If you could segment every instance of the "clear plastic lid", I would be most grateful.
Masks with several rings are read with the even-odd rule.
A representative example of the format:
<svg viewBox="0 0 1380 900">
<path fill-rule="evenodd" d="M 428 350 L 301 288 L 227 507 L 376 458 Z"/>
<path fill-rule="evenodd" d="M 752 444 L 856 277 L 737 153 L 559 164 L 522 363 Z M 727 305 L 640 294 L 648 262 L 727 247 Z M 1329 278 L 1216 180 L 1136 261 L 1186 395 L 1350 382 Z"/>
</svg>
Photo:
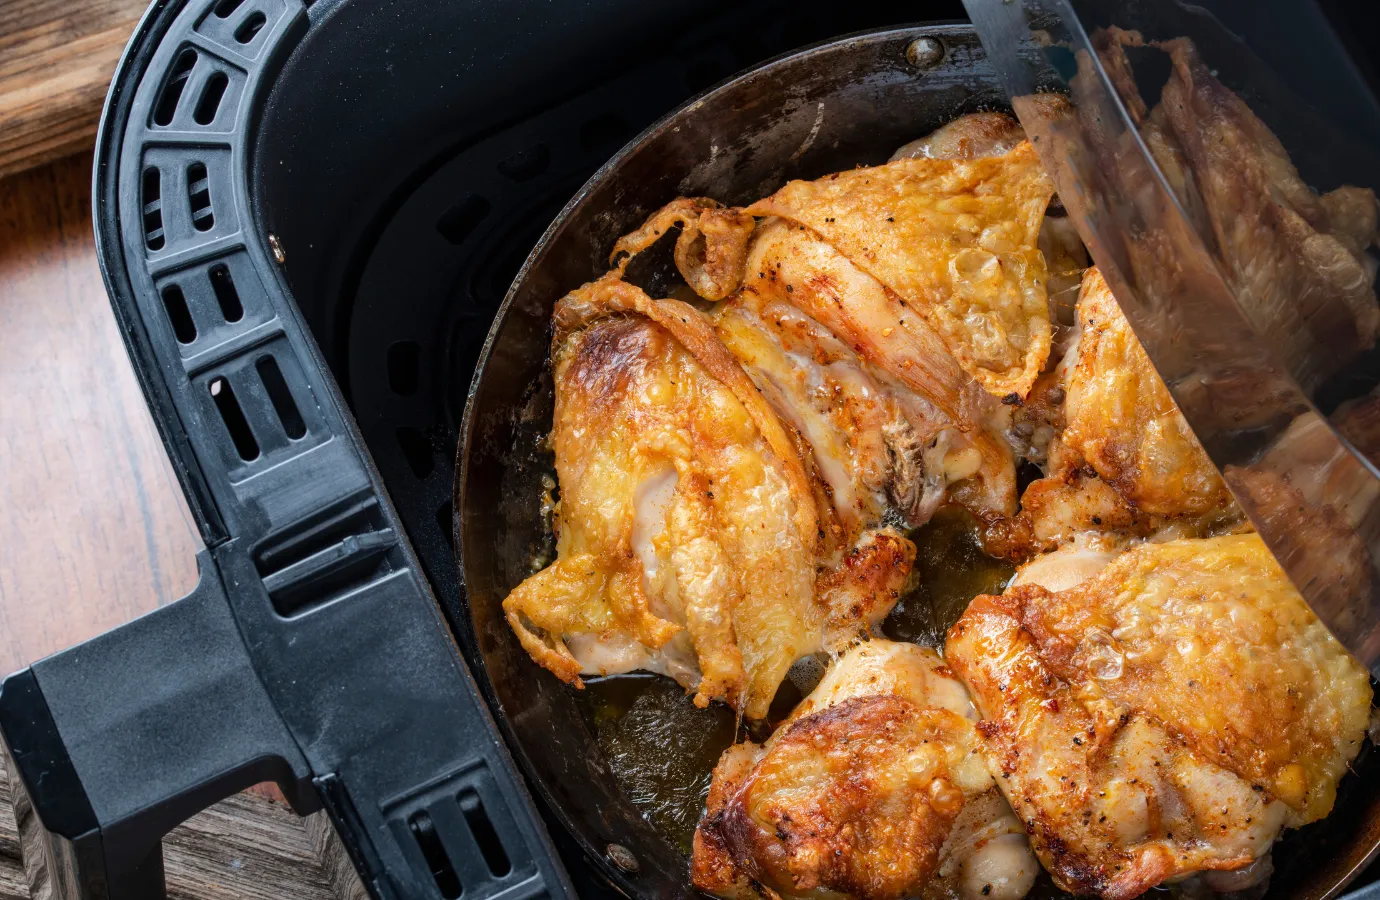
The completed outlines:
<svg viewBox="0 0 1380 900">
<path fill-rule="evenodd" d="M 1186 418 L 1250 519 L 1302 593 L 1342 643 L 1375 673 L 1380 657 L 1380 370 L 1380 306 L 1375 295 L 1376 189 L 1380 187 L 1380 106 L 1311 0 L 1213 3 L 1216 12 L 1168 0 L 965 0 L 970 15 L 1088 250 Z"/>
</svg>

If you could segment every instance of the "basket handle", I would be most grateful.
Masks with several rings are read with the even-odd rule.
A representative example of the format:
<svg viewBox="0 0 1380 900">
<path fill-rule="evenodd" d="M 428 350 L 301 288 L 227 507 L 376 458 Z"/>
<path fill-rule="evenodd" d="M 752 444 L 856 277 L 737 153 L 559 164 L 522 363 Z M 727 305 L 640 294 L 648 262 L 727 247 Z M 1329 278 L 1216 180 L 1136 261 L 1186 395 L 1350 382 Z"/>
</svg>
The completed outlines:
<svg viewBox="0 0 1380 900">
<path fill-rule="evenodd" d="M 303 815 L 321 807 L 307 765 L 255 673 L 207 550 L 197 555 L 202 577 L 191 594 L 110 632 L 33 664 L 0 682 L 0 732 L 17 801 L 22 790 L 41 824 L 56 896 L 68 900 L 102 897 L 111 900 L 160 900 L 166 896 L 160 839 L 172 828 L 208 806 L 258 782 L 276 781 L 295 811 Z"/>
</svg>

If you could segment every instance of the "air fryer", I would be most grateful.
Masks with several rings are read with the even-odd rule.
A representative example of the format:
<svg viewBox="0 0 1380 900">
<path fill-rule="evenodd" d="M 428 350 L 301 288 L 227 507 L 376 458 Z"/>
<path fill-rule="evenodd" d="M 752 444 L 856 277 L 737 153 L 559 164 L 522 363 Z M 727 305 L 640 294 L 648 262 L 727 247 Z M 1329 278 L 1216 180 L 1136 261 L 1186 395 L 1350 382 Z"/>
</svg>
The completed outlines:
<svg viewBox="0 0 1380 900">
<path fill-rule="evenodd" d="M 375 897 L 597 897 L 624 894 L 639 863 L 591 834 L 576 835 L 524 778 L 489 710 L 497 695 L 483 667 L 456 561 L 452 492 L 460 424 L 492 319 L 535 243 L 590 176 L 629 140 L 688 98 L 760 61 L 844 34 L 912 22 L 962 19 L 959 2 L 701 2 L 414 0 L 157 0 L 138 28 L 110 90 L 95 161 L 96 234 L 108 288 L 135 366 L 204 540 L 198 586 L 186 599 L 9 677 L 0 691 L 0 731 L 65 873 L 56 881 L 63 896 L 127 898 L 163 895 L 160 836 L 206 804 L 258 781 L 275 780 L 299 813 L 326 808 Z"/>
</svg>

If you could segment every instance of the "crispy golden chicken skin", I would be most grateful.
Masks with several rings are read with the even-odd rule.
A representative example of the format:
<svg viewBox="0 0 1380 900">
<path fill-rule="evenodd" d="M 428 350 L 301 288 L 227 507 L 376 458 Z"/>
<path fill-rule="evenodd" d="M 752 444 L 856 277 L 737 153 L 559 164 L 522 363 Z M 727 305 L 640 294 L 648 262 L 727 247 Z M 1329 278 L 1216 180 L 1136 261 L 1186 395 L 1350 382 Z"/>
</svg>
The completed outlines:
<svg viewBox="0 0 1380 900">
<path fill-rule="evenodd" d="M 1281 829 L 1313 822 L 1330 812 L 1338 781 L 1360 748 L 1369 718 L 1371 692 L 1368 675 L 1326 631 L 1254 534 L 1139 545 L 1110 561 L 1093 559 L 1083 582 L 1067 568 L 1046 568 L 1056 592 L 1037 584 L 1040 572 L 1021 579 L 1003 595 L 978 597 L 948 635 L 946 659 L 971 692 L 981 714 L 980 745 L 997 782 L 1024 822 L 1042 862 L 1063 889 L 1110 898 L 1132 898 L 1168 878 L 1195 872 L 1244 870 L 1265 855 Z"/>
<path fill-rule="evenodd" d="M 564 297 L 556 309 L 554 448 L 559 486 L 557 561 L 517 586 L 503 603 L 508 620 L 528 654 L 559 677 L 578 686 L 581 675 L 608 675 L 641 669 L 668 675 L 695 692 L 698 705 L 722 699 L 753 719 L 764 715 L 785 673 L 796 659 L 825 647 L 841 647 L 888 613 L 913 563 L 914 545 L 889 527 L 856 533 L 822 565 L 819 548 L 826 544 L 810 474 L 792 437 L 699 312 L 681 301 L 653 299 L 613 274 Z"/>
<path fill-rule="evenodd" d="M 1048 447 L 1045 477 L 1032 483 L 1021 497 L 1021 517 L 1000 527 L 1010 555 L 1025 556 L 1032 550 L 1051 549 L 1085 531 L 1114 532 L 1129 536 L 1201 536 L 1237 527 L 1244 518 L 1210 458 L 1202 448 L 1140 344 L 1100 272 L 1094 267 L 1085 273 L 1077 305 L 1077 335 L 1063 363 L 1036 387 L 1029 410 L 1021 411 L 1036 427 L 1041 417 L 1055 429 Z"/>
<path fill-rule="evenodd" d="M 748 253 L 748 277 L 737 295 L 711 312 L 718 334 L 781 416 L 802 434 L 844 527 L 856 528 L 894 507 L 912 527 L 924 524 L 941 502 L 955 494 L 981 516 L 1011 515 L 1016 499 L 1013 457 L 990 421 L 1001 416 L 1001 404 L 973 384 L 923 318 L 909 311 L 898 297 L 809 230 L 771 218 L 761 225 Z"/>
<path fill-rule="evenodd" d="M 727 750 L 715 771 L 706 814 L 696 833 L 691 874 L 697 888 L 728 898 L 848 897 L 863 900 L 890 900 L 913 896 L 1018 899 L 1030 889 L 1038 868 L 1018 823 L 998 794 L 976 748 L 975 709 L 933 649 L 875 639 L 858 645 L 833 664 L 821 683 L 764 745 L 740 744 Z"/>
<path fill-rule="evenodd" d="M 1154 516 L 1220 514 L 1232 501 L 1217 470 L 1197 440 L 1133 332 L 1099 270 L 1092 267 L 1085 275 L 1077 310 L 1079 329 L 1077 361 L 1067 375 L 1064 444 L 1080 455 L 1131 507 Z"/>
<path fill-rule="evenodd" d="M 745 210 L 752 215 L 783 217 L 813 230 L 856 265 L 898 295 L 904 305 L 926 321 L 966 373 L 996 397 L 1027 394 L 1051 348 L 1045 262 L 1037 247 L 1040 226 L 1054 190 L 1029 142 L 1024 140 L 1004 155 L 962 159 L 904 158 L 880 166 L 837 173 L 812 182 L 795 181 Z"/>
<path fill-rule="evenodd" d="M 630 285 L 596 285 L 570 298 L 557 315 L 559 327 L 577 326 L 559 337 L 555 355 L 556 405 L 552 438 L 561 490 L 557 561 L 516 588 L 503 603 L 510 623 L 533 658 L 564 679 L 643 668 L 670 674 L 697 691 L 697 703 L 717 698 L 740 706 L 751 716 L 762 716 L 791 663 L 820 647 L 822 612 L 814 603 L 814 509 L 794 447 L 731 359 L 714 359 L 714 343 L 703 347 L 695 336 L 698 313 L 673 301 L 651 301 Z M 635 312 L 619 311 L 637 305 L 672 327 Z M 724 381 L 712 373 L 727 366 Z M 743 383 L 732 389 L 734 371 Z"/>
</svg>

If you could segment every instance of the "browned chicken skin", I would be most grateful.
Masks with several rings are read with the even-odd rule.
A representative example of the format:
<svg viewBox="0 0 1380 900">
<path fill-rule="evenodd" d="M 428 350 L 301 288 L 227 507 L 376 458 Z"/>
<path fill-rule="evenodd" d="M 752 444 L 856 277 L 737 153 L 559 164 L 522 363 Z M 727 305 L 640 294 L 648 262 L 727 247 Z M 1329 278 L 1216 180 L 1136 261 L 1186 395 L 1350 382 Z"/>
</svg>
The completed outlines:
<svg viewBox="0 0 1380 900">
<path fill-rule="evenodd" d="M 1202 536 L 1239 527 L 1244 517 L 1136 338 L 1099 270 L 1092 268 L 1085 274 L 1077 306 L 1077 333 L 1065 359 L 1032 396 L 1032 409 L 1021 411 L 1031 430 L 1046 422 L 1053 437 L 1047 448 L 1046 477 L 1032 483 L 1022 496 L 1020 517 L 999 524 L 991 542 L 1016 558 L 1066 543 L 1082 532 L 1116 533 L 1126 537 L 1167 536 Z"/>
<path fill-rule="evenodd" d="M 984 720 L 978 725 L 981 747 L 999 785 L 1025 823 L 1041 861 L 1066 891 L 1129 899 L 1171 877 L 1202 871 L 1245 869 L 1266 854 L 1279 831 L 1323 818 L 1333 805 L 1337 782 L 1359 749 L 1369 720 L 1371 693 L 1368 674 L 1341 648 L 1308 608 L 1255 534 L 1140 545 L 1112 559 L 1109 553 L 1071 577 L 1041 560 L 1044 571 L 1018 582 L 1000 597 L 979 596 L 951 631 L 945 658 L 971 691 Z M 1056 591 L 1034 582 L 1054 575 Z"/>
<path fill-rule="evenodd" d="M 814 182 L 792 182 L 772 196 L 749 206 L 747 213 L 785 217 L 814 231 L 861 269 L 881 281 L 932 328 L 965 371 L 994 396 L 1025 395 L 1044 364 L 1051 344 L 1044 259 L 1036 248 L 1041 223 L 1054 189 L 1027 140 L 1002 155 L 962 159 L 904 158 L 879 167 L 839 172 Z"/>
<path fill-rule="evenodd" d="M 1037 867 L 1018 824 L 998 794 L 976 750 L 975 714 L 969 699 L 933 650 L 876 639 L 859 645 L 835 662 L 819 686 L 764 745 L 741 744 L 727 750 L 715 771 L 707 812 L 696 835 L 691 873 L 697 888 L 728 898 L 844 896 L 861 900 L 897 900 L 907 897 L 1019 900 L 1032 884 Z"/>
<path fill-rule="evenodd" d="M 1262 884 L 1278 833 L 1325 816 L 1369 720 L 1370 681 L 1313 616 L 1253 534 L 1206 537 L 1247 527 L 1095 268 L 1082 277 L 1076 310 L 1050 305 L 1049 272 L 1074 285 L 1086 261 L 1071 230 L 1044 219 L 1053 189 L 1014 119 L 989 112 L 965 117 L 897 151 L 889 164 L 792 184 L 743 210 L 681 197 L 616 244 L 610 273 L 557 305 L 555 447 L 560 488 L 558 561 L 516 588 L 503 606 L 531 656 L 563 679 L 648 668 L 760 719 L 793 661 L 821 649 L 840 652 L 821 683 L 764 744 L 734 745 L 721 758 L 693 850 L 694 885 L 730 900 L 946 898 L 1020 900 L 1035 878 L 1030 843 L 1062 889 L 1123 900 L 1172 878 L 1192 876 L 1221 892 Z M 1264 252 L 1247 226 L 1213 219 L 1201 202 L 1192 208 L 1236 263 L 1231 273 L 1267 311 L 1280 304 L 1269 278 L 1283 276 L 1315 305 L 1308 327 L 1345 335 L 1352 349 L 1372 341 L 1377 321 L 1351 270 L 1376 228 L 1373 195 L 1311 195 L 1271 143 L 1236 184 L 1201 134 L 1242 142 L 1258 124 L 1218 95 L 1204 108 L 1166 88 L 1166 107 L 1150 115 L 1149 136 L 1168 167 L 1196 153 L 1219 177 L 1205 185 L 1210 203 L 1242 202 L 1282 223 Z M 916 550 L 892 525 L 921 526 L 942 502 L 961 502 L 990 526 L 989 547 L 1021 558 L 1042 550 L 1003 595 L 978 597 L 949 635 L 944 661 L 932 650 L 863 637 L 895 604 Z M 629 260 L 675 230 L 675 265 L 705 305 L 651 298 L 624 280 Z M 1016 507 L 1014 458 L 1046 468 Z M 1180 47 L 1175 77 L 1189 85 L 1204 75 Z M 1341 307 L 1324 297 L 1321 269 L 1332 271 Z"/>
<path fill-rule="evenodd" d="M 821 615 L 813 600 L 814 514 L 792 445 L 779 433 L 775 447 L 759 424 L 770 411 L 751 412 L 756 392 L 735 394 L 663 326 L 639 315 L 597 318 L 560 342 L 556 357 L 557 402 L 553 440 L 561 489 L 558 560 L 511 592 L 503 607 L 529 654 L 568 682 L 581 674 L 648 668 L 665 672 L 697 690 L 700 703 L 720 698 L 761 716 L 792 661 L 819 648 Z"/>
<path fill-rule="evenodd" d="M 706 198 L 678 198 L 614 246 L 610 274 L 567 295 L 556 307 L 554 350 L 557 396 L 554 444 L 560 487 L 558 562 L 528 579 L 504 601 L 511 626 L 533 658 L 566 681 L 647 668 L 673 677 L 696 691 L 696 702 L 729 701 L 751 718 L 762 717 L 790 663 L 822 648 L 840 651 L 891 611 L 909 574 L 915 547 L 890 525 L 921 526 L 945 499 L 958 500 L 989 521 L 1015 513 L 1014 459 L 1000 433 L 1009 414 L 993 393 L 1016 398 L 1028 388 L 1026 371 L 1043 365 L 1049 329 L 1042 257 L 1034 245 L 1051 190 L 1027 142 L 998 155 L 963 159 L 908 159 L 816 183 L 794 183 L 749 211 L 728 209 Z M 624 279 L 630 260 L 675 229 L 675 261 L 687 283 L 704 300 L 722 301 L 707 315 L 681 300 L 653 299 Z M 936 153 L 955 143 L 956 136 L 982 130 L 960 122 L 936 138 Z M 885 228 L 875 214 L 880 190 L 892 198 Z M 988 144 L 956 141 L 964 153 L 992 152 Z M 815 206 L 834 204 L 836 215 L 815 221 Z M 894 230 L 907 240 L 873 240 Z M 822 189 L 829 201 L 810 201 Z"/>
</svg>

